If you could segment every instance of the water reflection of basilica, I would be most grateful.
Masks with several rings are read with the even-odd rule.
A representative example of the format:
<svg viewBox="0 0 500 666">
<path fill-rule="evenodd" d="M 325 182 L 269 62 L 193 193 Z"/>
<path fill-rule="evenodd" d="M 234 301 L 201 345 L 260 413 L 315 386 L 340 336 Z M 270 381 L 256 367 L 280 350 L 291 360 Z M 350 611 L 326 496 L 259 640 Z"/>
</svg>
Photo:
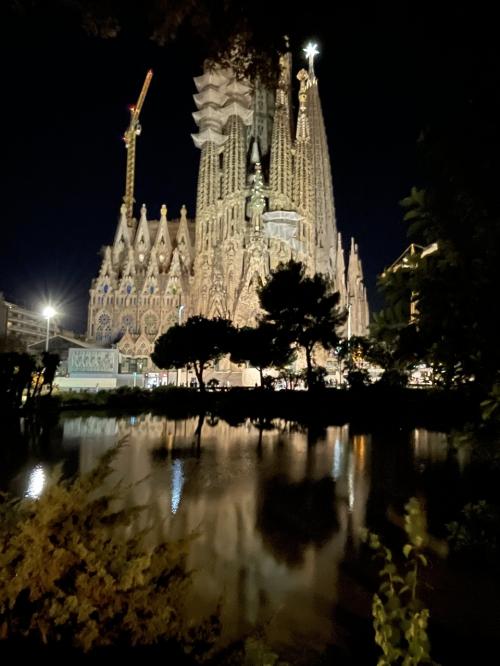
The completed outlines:
<svg viewBox="0 0 500 666">
<path fill-rule="evenodd" d="M 126 502 L 150 505 L 151 510 L 142 517 L 142 528 L 152 519 L 156 538 L 179 538 L 194 532 L 198 535 L 190 549 L 189 566 L 197 572 L 189 606 L 201 613 L 211 610 L 219 598 L 223 597 L 223 622 L 228 635 L 241 632 L 256 622 L 267 623 L 273 640 L 289 644 L 295 641 L 317 646 L 332 637 L 331 618 L 336 596 L 338 570 L 348 540 L 357 541 L 359 529 L 364 526 L 366 505 L 370 485 L 369 472 L 370 437 L 365 435 L 350 436 L 348 427 L 329 427 L 314 436 L 284 421 L 255 426 L 249 421 L 237 427 L 210 419 L 202 424 L 196 419 L 176 422 L 150 415 L 126 418 L 80 417 L 64 421 L 64 442 L 67 447 L 79 446 L 81 473 L 89 471 L 107 449 L 125 440 L 113 464 L 115 472 L 107 481 L 113 486 L 119 478 L 131 485 Z"/>
</svg>

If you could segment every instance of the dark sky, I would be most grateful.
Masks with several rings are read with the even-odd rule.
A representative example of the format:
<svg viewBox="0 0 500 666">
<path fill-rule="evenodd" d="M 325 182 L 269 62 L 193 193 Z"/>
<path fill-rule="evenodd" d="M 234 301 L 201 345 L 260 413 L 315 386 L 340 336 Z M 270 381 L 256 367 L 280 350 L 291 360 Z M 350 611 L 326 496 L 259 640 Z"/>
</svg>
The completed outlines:
<svg viewBox="0 0 500 666">
<path fill-rule="evenodd" d="M 63 15 L 43 14 L 4 22 L 2 32 L 3 140 L 7 150 L 2 206 L 2 240 L 0 246 L 0 289 L 9 298 L 37 308 L 49 297 L 65 312 L 64 325 L 77 331 L 85 329 L 87 290 L 98 269 L 100 247 L 111 242 L 123 193 L 126 155 L 121 137 L 128 123 L 128 105 L 135 102 L 148 67 L 155 73 L 141 117 L 143 132 L 138 140 L 136 194 L 137 205 L 146 202 L 149 217 L 157 217 L 160 204 L 167 203 L 172 218 L 184 202 L 193 216 L 199 155 L 189 135 L 195 131 L 192 77 L 201 74 L 202 51 L 187 35 L 168 47 L 159 47 L 143 36 L 131 33 L 115 40 L 101 40 L 87 36 L 76 22 Z M 301 49 L 308 37 L 318 41 L 321 52 L 316 64 L 330 149 L 339 229 L 346 240 L 353 234 L 359 244 L 372 306 L 381 304 L 375 289 L 375 276 L 407 246 L 399 201 L 421 178 L 417 168 L 416 143 L 442 72 L 460 82 L 459 63 L 475 41 L 462 39 L 468 16 L 458 15 L 455 26 L 449 16 L 414 15 L 412 7 L 403 5 L 396 15 L 391 11 L 335 10 L 331 18 L 313 11 L 303 13 L 303 34 L 296 35 L 292 44 L 296 67 L 302 66 Z"/>
</svg>

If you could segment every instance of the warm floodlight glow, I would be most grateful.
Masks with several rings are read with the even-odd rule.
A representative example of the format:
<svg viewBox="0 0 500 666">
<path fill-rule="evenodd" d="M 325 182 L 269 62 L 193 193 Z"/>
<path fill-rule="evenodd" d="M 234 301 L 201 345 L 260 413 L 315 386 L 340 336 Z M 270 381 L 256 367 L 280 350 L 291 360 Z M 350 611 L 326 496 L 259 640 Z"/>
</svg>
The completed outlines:
<svg viewBox="0 0 500 666">
<path fill-rule="evenodd" d="M 49 319 L 56 315 L 56 311 L 52 306 L 48 305 L 49 306 L 44 307 L 42 313 L 45 318 Z"/>
</svg>

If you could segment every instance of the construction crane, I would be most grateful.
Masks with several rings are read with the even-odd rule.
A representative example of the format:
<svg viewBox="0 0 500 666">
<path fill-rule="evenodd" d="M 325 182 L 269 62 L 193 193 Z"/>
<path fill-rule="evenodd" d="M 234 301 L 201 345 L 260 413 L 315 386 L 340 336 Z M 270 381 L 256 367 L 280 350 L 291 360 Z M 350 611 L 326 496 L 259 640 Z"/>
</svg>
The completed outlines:
<svg viewBox="0 0 500 666">
<path fill-rule="evenodd" d="M 136 105 L 129 107 L 131 115 L 129 126 L 123 137 L 127 151 L 126 182 L 125 194 L 123 200 L 126 206 L 127 221 L 129 226 L 132 224 L 134 197 L 135 164 L 136 146 L 136 138 L 141 132 L 141 126 L 139 123 L 139 117 L 150 83 L 153 75 L 153 71 L 149 70 L 145 78 L 139 98 Z"/>
</svg>

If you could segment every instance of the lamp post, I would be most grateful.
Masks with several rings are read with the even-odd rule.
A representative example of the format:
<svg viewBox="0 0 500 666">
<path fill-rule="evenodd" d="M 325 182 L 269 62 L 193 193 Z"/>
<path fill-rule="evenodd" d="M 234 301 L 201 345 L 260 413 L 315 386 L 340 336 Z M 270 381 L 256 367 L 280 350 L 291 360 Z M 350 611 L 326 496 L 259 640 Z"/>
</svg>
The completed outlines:
<svg viewBox="0 0 500 666">
<path fill-rule="evenodd" d="M 49 348 L 50 321 L 52 317 L 53 317 L 57 314 L 55 310 L 52 306 L 49 305 L 44 308 L 42 312 L 43 316 L 47 319 L 46 338 L 45 347 L 45 351 L 48 352 Z"/>
</svg>

